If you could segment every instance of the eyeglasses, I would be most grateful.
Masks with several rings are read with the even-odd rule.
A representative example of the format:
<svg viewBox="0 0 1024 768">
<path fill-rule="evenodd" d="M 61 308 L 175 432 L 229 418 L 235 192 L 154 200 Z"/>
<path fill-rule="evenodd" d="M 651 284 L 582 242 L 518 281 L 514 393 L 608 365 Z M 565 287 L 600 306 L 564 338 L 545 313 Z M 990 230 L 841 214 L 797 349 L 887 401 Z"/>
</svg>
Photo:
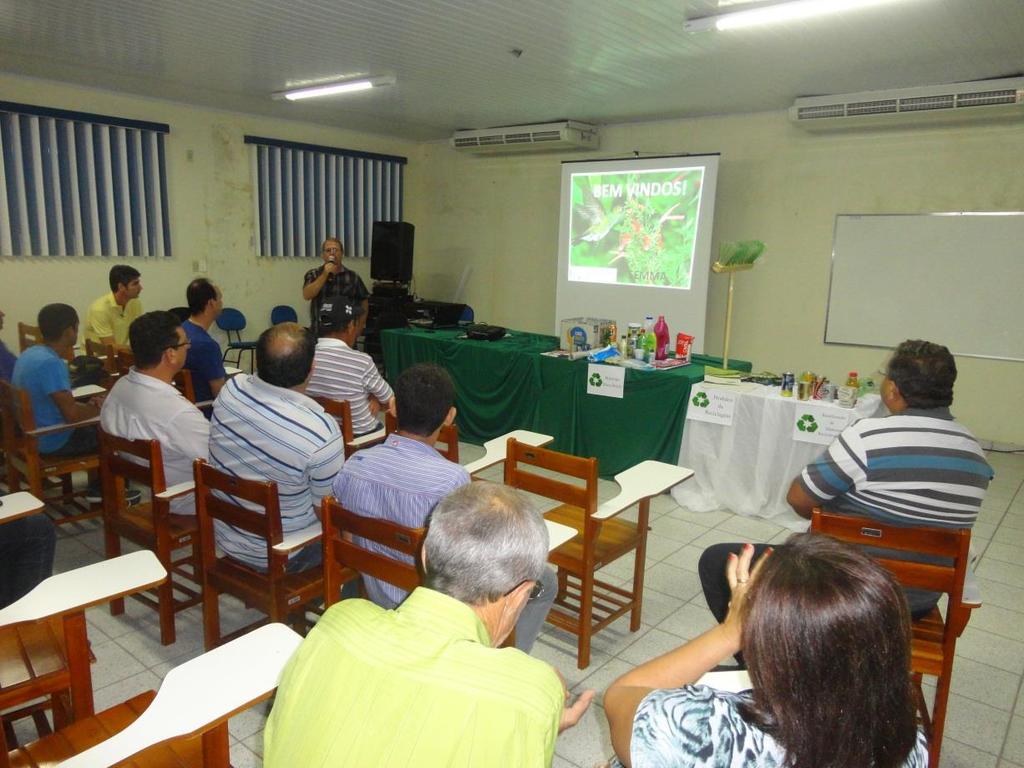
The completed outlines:
<svg viewBox="0 0 1024 768">
<path fill-rule="evenodd" d="M 191 342 L 187 340 L 185 342 L 181 342 L 177 344 L 167 346 L 163 349 L 177 349 L 177 348 L 190 346 Z"/>
<path fill-rule="evenodd" d="M 532 600 L 541 597 L 545 592 L 545 587 L 542 581 L 536 580 L 530 592 L 528 599 Z M 524 580 L 504 594 L 507 596 L 517 589 L 528 580 Z"/>
</svg>

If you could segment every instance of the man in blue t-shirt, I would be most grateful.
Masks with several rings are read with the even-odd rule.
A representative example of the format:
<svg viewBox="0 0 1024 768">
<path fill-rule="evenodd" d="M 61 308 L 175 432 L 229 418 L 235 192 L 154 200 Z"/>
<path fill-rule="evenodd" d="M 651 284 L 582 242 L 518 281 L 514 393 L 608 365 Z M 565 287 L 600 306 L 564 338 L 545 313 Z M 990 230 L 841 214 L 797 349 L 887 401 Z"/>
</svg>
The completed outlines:
<svg viewBox="0 0 1024 768">
<path fill-rule="evenodd" d="M 181 325 L 190 343 L 185 366 L 190 372 L 197 402 L 209 401 L 215 398 L 227 379 L 220 346 L 209 334 L 208 330 L 223 310 L 222 294 L 219 288 L 206 278 L 197 278 L 190 283 L 186 291 L 186 296 L 190 317 Z"/>
<path fill-rule="evenodd" d="M 30 347 L 17 359 L 12 378 L 12 385 L 29 393 L 36 427 L 40 428 L 81 421 L 98 415 L 102 399 L 93 397 L 88 403 L 77 402 L 72 395 L 69 371 L 65 359 L 76 344 L 79 327 L 79 318 L 74 308 L 66 304 L 57 303 L 44 306 L 39 312 L 37 322 L 45 343 Z M 57 432 L 39 437 L 40 454 L 56 456 L 77 456 L 96 452 L 98 446 L 95 425 Z"/>
</svg>

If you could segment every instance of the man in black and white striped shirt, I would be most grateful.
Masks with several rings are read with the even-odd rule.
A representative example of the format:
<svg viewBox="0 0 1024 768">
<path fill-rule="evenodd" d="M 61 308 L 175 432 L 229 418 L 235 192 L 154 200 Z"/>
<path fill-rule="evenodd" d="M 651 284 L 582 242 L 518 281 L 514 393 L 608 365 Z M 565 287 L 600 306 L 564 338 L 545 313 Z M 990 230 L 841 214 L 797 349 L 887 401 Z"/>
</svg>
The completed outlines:
<svg viewBox="0 0 1024 768">
<path fill-rule="evenodd" d="M 945 346 L 921 340 L 906 340 L 897 347 L 888 363 L 880 394 L 889 416 L 863 419 L 846 428 L 819 458 L 810 464 L 793 480 L 786 499 L 798 515 L 809 519 L 815 507 L 871 519 L 890 525 L 962 528 L 972 528 L 993 473 L 978 442 L 967 428 L 957 423 L 950 412 L 957 373 L 954 357 Z M 720 622 L 726 615 L 730 593 L 724 577 L 726 558 L 739 551 L 740 544 L 715 544 L 705 550 L 697 566 L 708 606 Z M 938 594 L 909 588 L 905 591 L 915 619 L 928 613 L 938 600 Z M 927 555 L 916 555 L 909 559 L 927 561 Z M 756 556 L 768 545 L 756 545 Z M 886 556 L 902 557 L 887 550 Z"/>
<path fill-rule="evenodd" d="M 394 395 L 392 389 L 379 373 L 371 357 L 355 349 L 355 342 L 365 325 L 366 318 L 363 304 L 344 297 L 334 297 L 323 302 L 319 320 L 320 338 L 317 343 L 312 374 L 306 390 L 308 396 L 349 401 L 354 436 L 358 437 L 383 429 L 383 424 L 375 417 L 382 409 L 394 413 Z"/>
</svg>

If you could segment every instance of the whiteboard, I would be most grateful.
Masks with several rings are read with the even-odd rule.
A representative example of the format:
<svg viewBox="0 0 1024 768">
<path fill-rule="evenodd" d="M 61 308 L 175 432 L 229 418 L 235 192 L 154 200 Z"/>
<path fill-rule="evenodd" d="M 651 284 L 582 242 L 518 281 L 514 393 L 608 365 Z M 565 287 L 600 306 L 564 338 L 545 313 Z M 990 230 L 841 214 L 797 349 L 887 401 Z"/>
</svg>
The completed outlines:
<svg viewBox="0 0 1024 768">
<path fill-rule="evenodd" d="M 905 339 L 920 338 L 946 345 L 956 355 L 1024 361 L 1024 212 L 962 212 L 952 213 L 836 216 L 824 343 L 892 348 Z"/>
</svg>

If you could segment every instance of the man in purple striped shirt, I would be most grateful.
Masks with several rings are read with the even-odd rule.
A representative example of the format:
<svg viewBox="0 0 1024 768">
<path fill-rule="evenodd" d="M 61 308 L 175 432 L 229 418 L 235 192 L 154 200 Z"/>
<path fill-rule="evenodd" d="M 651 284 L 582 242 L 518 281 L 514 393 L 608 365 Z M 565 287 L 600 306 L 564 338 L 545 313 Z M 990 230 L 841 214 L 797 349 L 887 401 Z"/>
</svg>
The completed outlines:
<svg viewBox="0 0 1024 768">
<path fill-rule="evenodd" d="M 407 368 L 399 377 L 394 388 L 399 429 L 382 444 L 356 452 L 345 463 L 333 484 L 334 495 L 346 508 L 359 515 L 384 519 L 409 527 L 423 527 L 437 503 L 450 492 L 470 482 L 470 477 L 464 468 L 445 459 L 434 447 L 442 427 L 455 421 L 454 388 L 448 373 L 437 365 L 423 363 Z M 542 576 L 540 593 L 529 600 L 516 626 L 516 647 L 529 653 L 557 592 L 555 572 L 548 566 Z M 395 608 L 408 594 L 390 584 L 364 577 L 367 595 L 373 602 L 386 608 Z M 359 545 L 411 563 L 412 558 L 372 542 L 358 540 Z"/>
</svg>

